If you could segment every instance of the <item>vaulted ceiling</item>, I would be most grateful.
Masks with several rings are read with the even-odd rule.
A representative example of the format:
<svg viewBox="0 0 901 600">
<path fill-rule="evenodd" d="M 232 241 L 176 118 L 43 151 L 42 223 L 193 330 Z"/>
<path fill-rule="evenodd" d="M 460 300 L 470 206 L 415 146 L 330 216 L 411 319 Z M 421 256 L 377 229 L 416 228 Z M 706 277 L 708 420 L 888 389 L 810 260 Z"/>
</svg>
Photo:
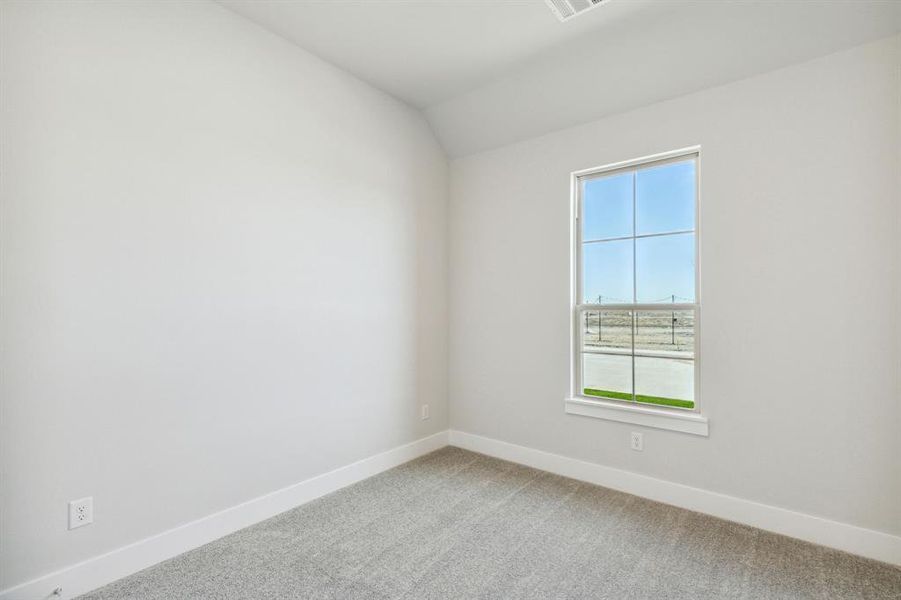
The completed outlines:
<svg viewBox="0 0 901 600">
<path fill-rule="evenodd" d="M 543 0 L 221 0 L 222 4 L 424 112 L 450 156 L 465 155 L 756 74 L 891 35 L 901 30 L 901 2 L 890 0 L 785 0 L 781 1 L 713 0 L 611 0 L 566 22 L 559 22 Z"/>
</svg>

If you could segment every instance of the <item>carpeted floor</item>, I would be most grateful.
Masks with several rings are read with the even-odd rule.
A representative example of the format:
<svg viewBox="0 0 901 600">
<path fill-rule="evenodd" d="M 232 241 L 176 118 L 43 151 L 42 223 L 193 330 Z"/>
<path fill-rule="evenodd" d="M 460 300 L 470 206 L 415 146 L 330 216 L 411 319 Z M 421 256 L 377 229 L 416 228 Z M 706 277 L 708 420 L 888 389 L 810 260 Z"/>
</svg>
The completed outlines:
<svg viewBox="0 0 901 600">
<path fill-rule="evenodd" d="M 449 447 L 290 511 L 87 594 L 83 599 L 432 599 L 563 599 L 808 599 L 901 599 L 901 569 L 529 468 Z"/>
</svg>

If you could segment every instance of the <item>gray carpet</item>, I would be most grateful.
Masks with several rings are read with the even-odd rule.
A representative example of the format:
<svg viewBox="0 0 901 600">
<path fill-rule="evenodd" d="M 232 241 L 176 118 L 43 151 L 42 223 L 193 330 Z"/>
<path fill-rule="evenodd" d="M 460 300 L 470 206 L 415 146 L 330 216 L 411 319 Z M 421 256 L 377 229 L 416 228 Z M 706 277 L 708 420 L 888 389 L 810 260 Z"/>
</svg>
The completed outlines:
<svg viewBox="0 0 901 600">
<path fill-rule="evenodd" d="M 901 569 L 736 524 L 454 448 L 445 448 L 82 596 L 86 599 L 418 599 L 515 598 L 670 599 L 736 598 L 753 599 L 901 599 Z"/>
</svg>

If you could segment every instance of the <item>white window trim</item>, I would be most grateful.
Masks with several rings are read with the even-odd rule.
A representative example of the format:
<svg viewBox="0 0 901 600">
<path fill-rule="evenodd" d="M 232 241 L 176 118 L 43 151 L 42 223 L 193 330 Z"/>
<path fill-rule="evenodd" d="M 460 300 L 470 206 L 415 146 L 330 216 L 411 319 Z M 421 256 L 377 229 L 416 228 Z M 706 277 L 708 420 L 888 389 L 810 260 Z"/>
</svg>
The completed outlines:
<svg viewBox="0 0 901 600">
<path fill-rule="evenodd" d="M 699 351 L 701 301 L 700 288 L 700 169 L 701 153 L 700 145 L 673 151 L 573 172 L 571 176 L 571 280 L 570 317 L 571 321 L 570 370 L 570 392 L 565 401 L 565 413 L 592 417 L 703 436 L 709 436 L 709 421 L 701 411 L 699 392 L 700 355 Z M 582 306 L 580 293 L 581 259 L 580 201 L 581 187 L 580 182 L 583 177 L 629 170 L 651 163 L 680 159 L 693 156 L 696 160 L 695 237 L 696 250 L 695 291 L 695 301 L 692 306 L 695 311 L 695 346 L 694 350 L 695 382 L 695 408 L 691 410 L 651 406 L 585 396 L 581 392 L 580 306 Z M 630 305 L 633 310 L 642 305 Z M 615 307 L 604 305 L 608 310 Z"/>
</svg>

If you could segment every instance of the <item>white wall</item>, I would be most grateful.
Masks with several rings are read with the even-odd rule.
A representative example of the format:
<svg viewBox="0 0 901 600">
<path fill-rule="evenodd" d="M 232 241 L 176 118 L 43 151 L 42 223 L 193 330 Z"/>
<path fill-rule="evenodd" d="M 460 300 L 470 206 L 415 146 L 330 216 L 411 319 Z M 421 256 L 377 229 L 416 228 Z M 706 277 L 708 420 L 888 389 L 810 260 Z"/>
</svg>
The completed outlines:
<svg viewBox="0 0 901 600">
<path fill-rule="evenodd" d="M 2 6 L 2 185 L 0 335 L 2 342 L 0 589 L 446 428 L 446 161 L 421 115 L 211 2 L 21 2 L 3 1 Z M 88 495 L 95 497 L 95 524 L 67 532 L 66 501 Z M 419 421 L 419 402 L 431 403 L 431 420 Z"/>
<path fill-rule="evenodd" d="M 459 430 L 890 533 L 901 534 L 901 453 L 899 239 L 899 38 L 895 37 L 778 71 L 454 161 L 451 170 L 450 235 L 450 371 L 451 427 Z M 701 261 L 702 309 L 700 402 L 712 425 L 709 438 L 647 429 L 642 453 L 629 450 L 628 433 L 641 427 L 564 414 L 563 401 L 569 386 L 569 172 L 688 146 L 701 144 Z"/>
</svg>

